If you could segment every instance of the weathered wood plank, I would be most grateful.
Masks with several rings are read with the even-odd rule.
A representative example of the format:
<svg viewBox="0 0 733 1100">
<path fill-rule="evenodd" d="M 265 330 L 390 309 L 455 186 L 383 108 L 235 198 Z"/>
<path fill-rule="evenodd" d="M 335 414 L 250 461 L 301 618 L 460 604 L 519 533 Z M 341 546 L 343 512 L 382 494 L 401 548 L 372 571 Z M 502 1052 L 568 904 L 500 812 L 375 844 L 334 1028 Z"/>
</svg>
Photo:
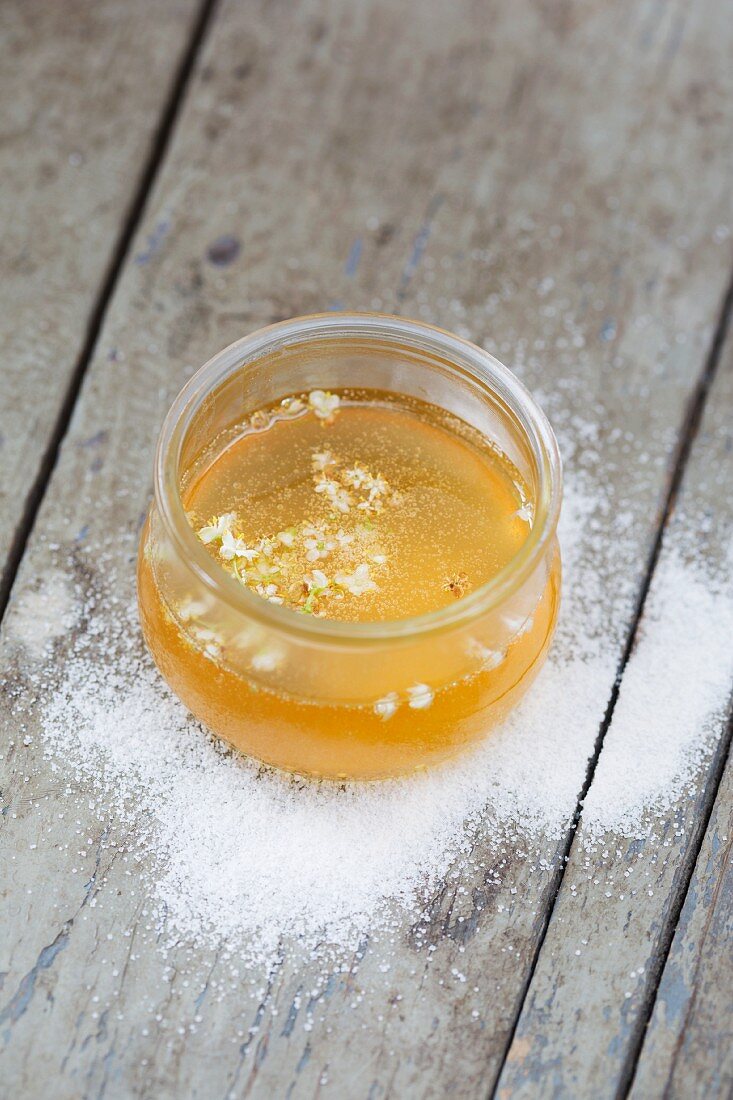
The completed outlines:
<svg viewBox="0 0 733 1100">
<path fill-rule="evenodd" d="M 118 248 L 180 64 L 195 25 L 200 0 L 166 0 L 153 6 L 141 0 L 105 0 L 91 5 L 80 0 L 55 5 L 40 0 L 11 0 L 0 8 L 0 99 L 4 107 L 0 153 L 3 291 L 0 300 L 0 343 L 3 349 L 0 396 L 0 595 L 4 595 L 4 572 L 12 545 L 31 517 L 27 515 L 66 396 L 73 382 L 106 278 Z"/>
<path fill-rule="evenodd" d="M 587 739 L 589 752 L 605 709 L 652 543 L 687 402 L 703 365 L 731 263 L 730 241 L 717 227 L 731 224 L 731 195 L 719 182 L 727 164 L 730 32 L 713 0 L 695 7 L 618 4 L 423 4 L 417 21 L 412 7 L 378 1 L 356 8 L 310 2 L 298 6 L 228 3 L 222 8 L 129 263 L 120 281 L 6 616 L 2 662 L 12 668 L 2 720 L 16 744 L 9 756 L 5 845 L 16 856 L 5 918 L 6 1076 L 22 1095 L 39 1095 L 51 1078 L 56 1097 L 105 1092 L 106 1096 L 317 1095 L 326 1071 L 335 1096 L 483 1096 L 494 1080 L 523 995 L 556 872 L 498 856 L 490 837 L 478 840 L 476 854 L 487 859 L 486 881 L 466 877 L 463 901 L 450 889 L 438 896 L 420 948 L 406 927 L 393 948 L 387 975 L 378 948 L 325 986 L 309 1031 L 297 1004 L 316 976 L 291 955 L 262 982 L 262 1002 L 253 1006 L 244 979 L 239 997 L 226 955 L 185 943 L 162 959 L 145 913 L 146 869 L 125 865 L 125 830 L 80 807 L 79 825 L 60 825 L 65 789 L 44 759 L 26 649 L 29 597 L 42 584 L 56 583 L 73 600 L 99 577 L 99 546 L 105 544 L 104 571 L 128 597 L 139 518 L 148 500 L 152 441 L 171 396 L 188 374 L 214 350 L 259 323 L 331 304 L 401 310 L 468 333 L 513 361 L 530 384 L 540 385 L 560 423 L 604 426 L 567 458 L 571 475 L 594 461 L 604 474 L 610 496 L 590 519 L 614 542 L 607 560 L 595 550 L 594 567 L 614 599 L 607 615 L 612 658 Z M 634 520 L 619 532 L 608 519 L 623 506 Z M 63 666 L 66 641 L 59 637 L 54 654 Z"/>
<path fill-rule="evenodd" d="M 669 1098 L 728 1097 L 733 1089 L 733 954 L 730 949 L 733 932 L 733 762 L 729 758 L 664 970 L 630 1095 L 636 1100 L 662 1095 Z"/>
<path fill-rule="evenodd" d="M 688 790 L 659 818 L 642 825 L 632 838 L 609 831 L 598 837 L 581 821 L 546 936 L 499 1087 L 500 1097 L 593 1095 L 599 1097 L 622 1095 L 629 1081 L 649 1005 L 687 881 L 698 850 L 725 741 L 730 709 L 723 700 L 712 731 L 717 737 Z M 610 754 L 624 754 L 633 770 L 633 745 L 639 741 L 638 716 L 627 696 L 643 676 L 651 686 L 667 684 L 666 657 L 681 625 L 670 600 L 685 597 L 661 582 L 668 568 L 675 568 L 681 551 L 719 569 L 729 603 L 733 598 L 729 556 L 733 539 L 733 503 L 729 491 L 733 476 L 733 339 L 729 341 L 707 404 L 701 431 L 693 447 L 641 621 L 641 635 L 627 668 L 586 807 L 590 812 Z M 726 1003 L 727 1011 L 710 1023 L 708 1042 L 697 1049 L 696 1058 L 677 1072 L 695 1087 L 676 1095 L 726 1095 L 716 1057 L 730 1033 L 731 985 L 726 980 L 726 963 L 706 958 L 709 1005 Z M 661 1096 L 666 1075 L 675 1073 L 673 1033 L 638 1082 L 637 1096 Z M 681 663 L 676 673 L 680 704 L 695 690 L 696 666 Z M 704 625 L 689 617 L 685 625 L 692 647 L 701 645 L 700 630 L 717 630 L 714 616 Z M 684 997 L 684 987 L 669 985 L 683 974 L 671 962 L 660 996 Z M 695 895 L 689 895 L 687 913 L 705 928 L 713 913 L 700 898 L 700 913 L 696 914 Z M 722 679 L 731 674 L 730 646 L 725 642 L 711 655 L 722 671 Z M 707 948 L 693 936 L 685 940 L 689 951 Z M 710 1081 L 711 1091 L 698 1090 L 703 1075 Z M 719 920 L 731 919 L 722 900 Z M 652 712 L 648 717 L 650 731 L 658 719 Z M 704 882 L 714 871 L 703 864 Z"/>
</svg>

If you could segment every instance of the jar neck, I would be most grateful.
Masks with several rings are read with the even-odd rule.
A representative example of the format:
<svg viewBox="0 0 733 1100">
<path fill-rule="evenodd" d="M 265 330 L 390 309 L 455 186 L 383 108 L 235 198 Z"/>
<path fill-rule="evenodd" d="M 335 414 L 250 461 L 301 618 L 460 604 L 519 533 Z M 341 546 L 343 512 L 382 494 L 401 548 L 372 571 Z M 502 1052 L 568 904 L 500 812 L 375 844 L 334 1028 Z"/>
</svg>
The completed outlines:
<svg viewBox="0 0 733 1100">
<path fill-rule="evenodd" d="M 533 573 L 554 541 L 561 498 L 561 471 L 559 453 L 551 427 L 536 402 L 513 374 L 485 351 L 450 333 L 402 318 L 371 314 L 327 314 L 295 319 L 263 329 L 226 348 L 202 367 L 178 395 L 163 426 L 156 456 L 155 481 L 156 502 L 164 527 L 182 559 L 210 592 L 248 620 L 255 619 L 284 634 L 307 635 L 325 645 L 360 646 L 450 630 L 488 612 L 509 598 Z M 199 541 L 186 518 L 181 497 L 181 479 L 202 441 L 210 442 L 233 416 L 241 418 L 275 399 L 314 388 L 339 388 L 361 382 L 366 376 L 373 387 L 409 394 L 446 409 L 480 430 L 503 450 L 513 447 L 529 472 L 534 502 L 534 526 L 516 556 L 489 581 L 457 602 L 413 618 L 376 622 L 340 622 L 301 615 L 269 603 L 245 589 L 217 565 Z"/>
</svg>

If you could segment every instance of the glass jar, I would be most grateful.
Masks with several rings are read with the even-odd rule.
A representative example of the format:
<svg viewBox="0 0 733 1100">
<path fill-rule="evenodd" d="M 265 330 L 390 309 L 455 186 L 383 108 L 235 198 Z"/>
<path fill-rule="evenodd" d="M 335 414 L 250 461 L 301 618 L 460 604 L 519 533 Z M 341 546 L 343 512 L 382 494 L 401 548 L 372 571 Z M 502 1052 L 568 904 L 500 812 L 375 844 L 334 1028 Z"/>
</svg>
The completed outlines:
<svg viewBox="0 0 733 1100">
<path fill-rule="evenodd" d="M 297 318 L 260 330 L 222 350 L 194 375 L 174 402 L 162 428 L 155 461 L 155 495 L 141 538 L 138 566 L 139 610 L 144 637 L 164 678 L 189 709 L 213 731 L 247 755 L 291 771 L 335 778 L 382 778 L 410 772 L 446 758 L 487 735 L 524 693 L 542 664 L 554 630 L 560 595 L 560 558 L 556 532 L 561 496 L 561 467 L 556 441 L 546 418 L 524 386 L 488 352 L 437 328 L 397 317 L 340 313 Z M 388 391 L 418 398 L 451 412 L 492 440 L 518 469 L 533 501 L 533 525 L 516 556 L 492 580 L 449 605 L 411 619 L 345 623 L 302 614 L 268 602 L 242 586 L 211 557 L 187 521 L 182 499 L 186 487 L 220 452 L 215 445 L 253 412 L 290 394 L 347 387 Z"/>
</svg>

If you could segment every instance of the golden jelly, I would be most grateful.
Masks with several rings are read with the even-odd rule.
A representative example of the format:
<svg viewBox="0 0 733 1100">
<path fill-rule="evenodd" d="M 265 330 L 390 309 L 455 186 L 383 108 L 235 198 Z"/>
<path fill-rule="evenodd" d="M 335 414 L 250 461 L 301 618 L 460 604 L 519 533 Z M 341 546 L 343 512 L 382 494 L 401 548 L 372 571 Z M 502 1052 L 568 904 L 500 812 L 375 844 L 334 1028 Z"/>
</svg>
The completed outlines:
<svg viewBox="0 0 733 1100">
<path fill-rule="evenodd" d="M 336 314 L 284 322 L 231 346 L 200 370 L 180 394 L 164 426 L 156 460 L 156 496 L 140 543 L 139 602 L 144 636 L 164 677 L 181 699 L 208 727 L 247 754 L 288 770 L 340 778 L 377 778 L 402 774 L 444 758 L 485 735 L 526 690 L 548 650 L 559 604 L 560 568 L 555 532 L 560 498 L 560 470 L 555 440 L 544 416 L 517 380 L 488 354 L 447 333 L 398 318 Z"/>
</svg>

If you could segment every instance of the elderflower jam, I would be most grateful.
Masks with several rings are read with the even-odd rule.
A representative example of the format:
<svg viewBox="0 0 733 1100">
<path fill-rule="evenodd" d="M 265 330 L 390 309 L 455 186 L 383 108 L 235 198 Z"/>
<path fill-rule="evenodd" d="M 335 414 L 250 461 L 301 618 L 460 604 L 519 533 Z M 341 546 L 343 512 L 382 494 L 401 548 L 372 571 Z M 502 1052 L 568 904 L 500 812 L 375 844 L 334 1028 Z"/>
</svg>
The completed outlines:
<svg viewBox="0 0 733 1100">
<path fill-rule="evenodd" d="M 555 529 L 559 504 L 559 464 L 550 426 L 514 377 L 483 351 L 437 330 L 395 318 L 332 315 L 285 322 L 231 347 L 206 365 L 182 392 L 163 429 L 156 465 L 156 499 L 142 536 L 138 577 L 141 620 L 147 644 L 169 685 L 207 726 L 243 752 L 288 770 L 337 778 L 377 778 L 398 775 L 446 758 L 483 737 L 521 696 L 540 666 L 551 640 L 559 603 L 560 571 Z"/>
</svg>

